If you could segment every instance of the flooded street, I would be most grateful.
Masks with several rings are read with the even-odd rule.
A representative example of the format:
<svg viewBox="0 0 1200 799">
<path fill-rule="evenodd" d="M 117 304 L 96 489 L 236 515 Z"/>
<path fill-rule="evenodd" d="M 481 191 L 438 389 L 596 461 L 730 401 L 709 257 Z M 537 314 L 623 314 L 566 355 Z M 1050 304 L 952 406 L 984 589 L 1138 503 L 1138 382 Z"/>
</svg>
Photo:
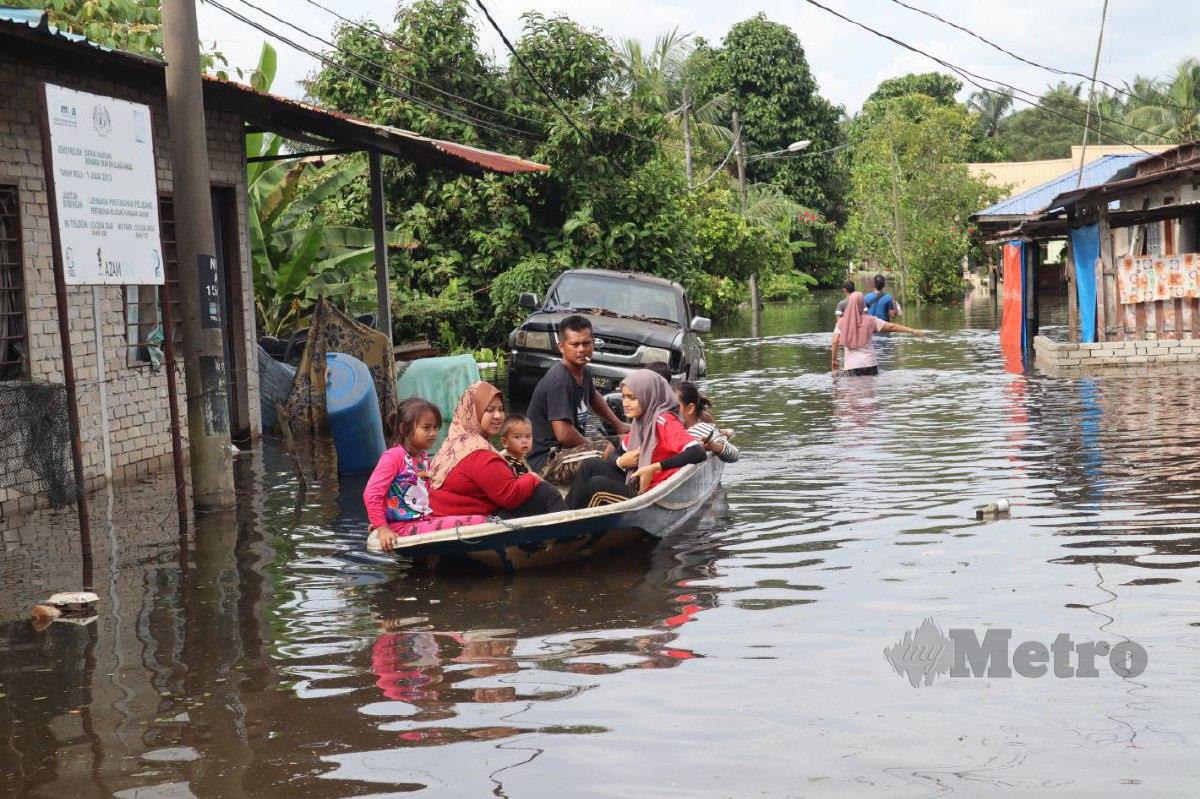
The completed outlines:
<svg viewBox="0 0 1200 799">
<path fill-rule="evenodd" d="M 904 796 L 1138 792 L 1148 796 L 1190 793 L 1200 773 L 1195 755 L 1200 737 L 1200 533 L 1197 529 L 1200 377 L 1166 372 L 1064 380 L 1003 371 L 992 299 L 910 310 L 904 323 L 930 329 L 928 338 L 883 340 L 879 378 L 831 379 L 828 350 L 836 295 L 815 300 L 766 310 L 761 340 L 747 338 L 748 323 L 713 331 L 705 388 L 725 425 L 735 427 L 744 459 L 725 470 L 724 490 L 699 526 L 652 548 L 544 573 L 424 575 L 364 550 L 360 485 L 319 479 L 299 504 L 289 459 L 273 441 L 238 460 L 243 496 L 238 512 L 200 520 L 185 549 L 178 546 L 169 476 L 94 503 L 96 623 L 32 629 L 27 610 L 51 592 L 79 588 L 80 560 L 71 511 L 0 522 L 0 795 L 196 797 L 474 796 Z M 1149 653 L 1144 673 L 1123 679 L 1098 657 L 1096 677 L 938 677 L 915 688 L 883 655 L 928 617 L 945 629 L 1012 630 L 1012 641 L 1137 642 Z M 1013 502 L 1011 517 L 977 522 L 973 507 L 1004 496 Z"/>
</svg>

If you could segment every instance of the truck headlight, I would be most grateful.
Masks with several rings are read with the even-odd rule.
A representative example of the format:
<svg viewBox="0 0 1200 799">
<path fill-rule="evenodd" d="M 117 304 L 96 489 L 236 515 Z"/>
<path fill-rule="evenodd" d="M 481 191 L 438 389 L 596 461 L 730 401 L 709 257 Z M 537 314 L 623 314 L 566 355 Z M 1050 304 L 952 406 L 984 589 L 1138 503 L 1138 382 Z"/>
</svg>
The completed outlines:
<svg viewBox="0 0 1200 799">
<path fill-rule="evenodd" d="M 642 353 L 641 360 L 642 363 L 654 363 L 658 362 L 670 364 L 671 350 L 653 347 L 645 347 Z"/>
<path fill-rule="evenodd" d="M 551 337 L 549 333 L 545 332 L 518 330 L 515 338 L 516 348 L 523 349 L 553 351 Z"/>
</svg>

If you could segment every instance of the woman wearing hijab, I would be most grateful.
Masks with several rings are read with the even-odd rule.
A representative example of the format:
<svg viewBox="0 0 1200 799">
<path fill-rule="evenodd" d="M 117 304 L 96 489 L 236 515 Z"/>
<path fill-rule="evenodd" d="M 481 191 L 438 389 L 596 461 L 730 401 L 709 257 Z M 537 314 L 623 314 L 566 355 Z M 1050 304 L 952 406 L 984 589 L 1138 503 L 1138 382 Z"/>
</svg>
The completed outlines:
<svg viewBox="0 0 1200 799">
<path fill-rule="evenodd" d="M 861 292 L 854 291 L 849 297 L 845 311 L 836 323 L 832 343 L 832 371 L 836 373 L 839 368 L 839 349 L 845 346 L 844 370 L 842 374 L 853 376 L 878 375 L 878 359 L 873 348 L 872 337 L 876 332 L 897 332 L 923 336 L 925 332 L 892 322 L 887 322 L 867 313 L 864 298 Z"/>
<path fill-rule="evenodd" d="M 606 459 L 592 459 L 583 464 L 567 497 L 567 506 L 571 508 L 591 507 L 623 500 L 645 491 L 666 479 L 684 464 L 704 462 L 706 451 L 688 432 L 678 415 L 678 400 L 668 382 L 660 375 L 647 368 L 631 373 L 621 384 L 623 408 L 631 430 L 621 441 L 617 450 Z"/>
<path fill-rule="evenodd" d="M 565 510 L 561 494 L 532 473 L 516 476 L 506 462 L 491 446 L 489 438 L 497 434 L 505 418 L 503 399 L 498 388 L 483 381 L 470 385 L 457 406 L 445 441 L 431 464 L 429 476 L 430 504 L 435 516 L 456 516 L 470 514 L 497 515 L 507 519 Z"/>
</svg>

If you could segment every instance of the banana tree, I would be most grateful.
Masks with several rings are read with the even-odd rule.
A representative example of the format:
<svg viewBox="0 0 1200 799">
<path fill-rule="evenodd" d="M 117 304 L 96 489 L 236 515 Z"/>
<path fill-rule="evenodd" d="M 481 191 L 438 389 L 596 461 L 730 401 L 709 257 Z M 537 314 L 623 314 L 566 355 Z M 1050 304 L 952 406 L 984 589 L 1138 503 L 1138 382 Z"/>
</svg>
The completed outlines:
<svg viewBox="0 0 1200 799">
<path fill-rule="evenodd" d="M 335 300 L 351 314 L 375 308 L 374 237 L 371 229 L 326 225 L 322 205 L 364 175 L 365 166 L 362 158 L 343 157 L 326 164 L 304 158 L 250 161 L 247 166 L 250 242 L 259 332 L 277 337 L 294 329 L 321 295 Z M 273 133 L 257 133 L 246 136 L 247 157 L 276 157 L 287 153 L 288 142 Z M 276 64 L 274 49 L 264 44 L 259 64 L 250 81 L 256 89 L 267 91 L 274 77 Z M 416 246 L 410 235 L 399 230 L 385 232 L 388 249 L 404 249 Z"/>
</svg>

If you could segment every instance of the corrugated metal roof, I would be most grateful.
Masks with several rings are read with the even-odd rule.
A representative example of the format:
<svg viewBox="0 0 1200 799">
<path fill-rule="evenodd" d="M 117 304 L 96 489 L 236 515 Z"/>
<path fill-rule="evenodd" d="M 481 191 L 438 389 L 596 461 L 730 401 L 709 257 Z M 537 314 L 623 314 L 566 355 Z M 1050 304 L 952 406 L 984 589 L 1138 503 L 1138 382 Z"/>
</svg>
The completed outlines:
<svg viewBox="0 0 1200 799">
<path fill-rule="evenodd" d="M 205 75 L 205 106 L 237 111 L 248 122 L 288 137 L 289 133 L 317 134 L 334 142 L 359 149 L 368 149 L 432 166 L 475 175 L 487 172 L 506 174 L 549 171 L 548 166 L 510 155 L 443 140 L 426 137 L 414 132 L 375 123 L 308 103 L 258 91 L 247 85 Z M 99 59 L 107 70 L 120 68 L 128 74 L 153 78 L 160 85 L 165 62 L 137 54 L 101 46 L 81 36 L 61 31 L 48 25 L 43 11 L 0 7 L 0 38 L 7 37 L 15 43 L 25 42 L 25 50 L 41 61 L 54 62 L 56 53 L 45 44 L 53 43 L 59 52 L 87 55 L 90 63 Z"/>
<path fill-rule="evenodd" d="M 1059 194 L 1076 188 L 1079 173 L 1073 168 L 1056 178 L 975 213 L 971 217 L 978 219 L 996 216 L 1019 216 L 1036 214 L 1048 208 Z M 1094 186 L 1108 181 L 1122 169 L 1144 158 L 1143 154 L 1105 155 L 1085 165 L 1083 169 L 1082 187 Z"/>
</svg>

